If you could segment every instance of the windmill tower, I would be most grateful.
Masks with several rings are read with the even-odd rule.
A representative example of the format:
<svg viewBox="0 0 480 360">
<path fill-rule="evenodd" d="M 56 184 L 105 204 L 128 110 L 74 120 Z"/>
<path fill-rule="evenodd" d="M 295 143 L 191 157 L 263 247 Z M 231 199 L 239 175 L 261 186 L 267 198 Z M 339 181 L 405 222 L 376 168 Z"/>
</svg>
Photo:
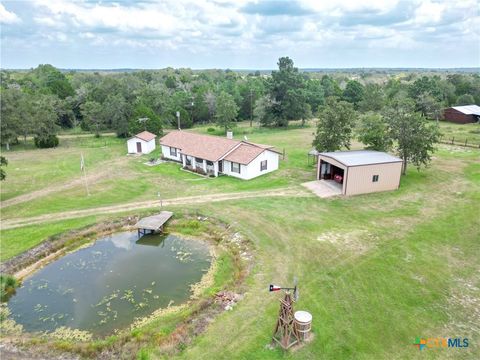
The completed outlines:
<svg viewBox="0 0 480 360">
<path fill-rule="evenodd" d="M 294 320 L 293 302 L 297 299 L 297 287 L 291 288 L 284 288 L 270 284 L 270 291 L 278 291 L 283 289 L 286 290 L 284 299 L 280 299 L 280 309 L 272 340 L 273 343 L 277 343 L 285 350 L 296 344 L 300 343 L 300 336 Z M 294 290 L 293 299 L 289 290 Z"/>
</svg>

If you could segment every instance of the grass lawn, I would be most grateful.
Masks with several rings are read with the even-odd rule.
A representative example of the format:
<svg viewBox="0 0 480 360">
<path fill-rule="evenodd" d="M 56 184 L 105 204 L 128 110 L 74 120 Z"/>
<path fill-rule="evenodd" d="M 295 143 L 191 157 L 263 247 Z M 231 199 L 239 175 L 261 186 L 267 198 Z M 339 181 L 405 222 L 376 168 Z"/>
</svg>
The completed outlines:
<svg viewBox="0 0 480 360">
<path fill-rule="evenodd" d="M 449 122 L 443 121 L 439 122 L 441 132 L 443 136 L 443 140 L 450 141 L 454 138 L 456 143 L 465 143 L 465 139 L 470 144 L 474 144 L 480 147 L 480 124 L 476 123 L 464 124 L 457 124 Z"/>
<path fill-rule="evenodd" d="M 94 223 L 98 220 L 94 217 L 85 217 L 81 218 L 58 222 L 52 222 L 45 225 L 37 226 L 33 225 L 24 227 L 18 229 L 4 230 L 2 232 L 2 239 L 0 243 L 0 260 L 4 260 L 16 255 L 38 244 L 50 236 L 56 235 L 67 231 L 71 229 L 80 228 Z"/>
<path fill-rule="evenodd" d="M 177 357 L 184 359 L 420 359 L 448 358 L 471 359 L 480 358 L 480 352 L 476 342 L 480 331 L 478 305 L 480 301 L 480 218 L 478 213 L 480 200 L 480 150 L 439 145 L 431 166 L 418 173 L 411 165 L 398 191 L 331 199 L 309 197 L 257 198 L 170 208 L 174 211 L 197 211 L 229 223 L 253 241 L 255 267 L 247 280 L 248 290 L 244 299 L 231 311 L 223 313 L 208 326 L 207 330 L 181 351 Z M 313 127 L 285 130 L 252 129 L 243 126 L 235 130 L 237 139 L 246 135 L 250 141 L 271 144 L 286 150 L 287 156 L 279 171 L 252 181 L 245 181 L 224 177 L 207 181 L 182 171 L 173 163 L 149 168 L 141 163 L 148 158 L 126 158 L 120 143 L 111 161 L 118 161 L 119 168 L 92 185 L 92 197 L 85 198 L 81 185 L 4 209 L 1 217 L 19 217 L 151 198 L 158 188 L 168 197 L 207 192 L 226 192 L 294 186 L 314 178 L 314 169 L 307 165 L 306 153 L 310 148 Z M 301 348 L 286 354 L 277 349 L 268 348 L 275 323 L 281 294 L 267 292 L 268 284 L 290 285 L 294 276 L 299 278 L 300 298 L 294 308 L 312 312 L 314 340 Z M 99 219 L 90 217 L 2 231 L 2 260 L 40 242 L 43 238 L 71 228 L 84 226 Z M 412 345 L 416 337 L 452 337 L 469 338 L 471 346 L 465 349 L 428 349 L 420 351 Z M 149 342 L 141 352 L 143 358 L 155 359 L 164 357 L 154 342 Z M 149 332 L 164 332 L 173 330 L 174 322 L 150 324 Z M 54 160 L 45 157 L 37 167 L 45 174 Z M 105 169 L 106 159 L 98 159 L 95 171 Z M 65 173 L 66 182 L 76 173 Z M 194 130 L 207 133 L 207 126 Z"/>
</svg>

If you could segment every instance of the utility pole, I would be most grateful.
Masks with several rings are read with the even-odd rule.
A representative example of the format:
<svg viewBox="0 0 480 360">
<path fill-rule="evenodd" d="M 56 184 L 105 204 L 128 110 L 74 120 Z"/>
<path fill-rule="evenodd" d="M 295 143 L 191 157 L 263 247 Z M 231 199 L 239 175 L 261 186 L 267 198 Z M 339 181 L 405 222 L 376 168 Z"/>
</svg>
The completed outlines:
<svg viewBox="0 0 480 360">
<path fill-rule="evenodd" d="M 193 116 L 194 104 L 194 96 L 192 96 L 191 99 L 192 100 L 191 103 L 191 114 L 192 126 L 194 122 Z"/>
<path fill-rule="evenodd" d="M 253 125 L 253 111 L 252 94 L 252 89 L 250 89 L 250 103 L 251 107 L 250 116 L 250 127 L 254 126 Z"/>
</svg>

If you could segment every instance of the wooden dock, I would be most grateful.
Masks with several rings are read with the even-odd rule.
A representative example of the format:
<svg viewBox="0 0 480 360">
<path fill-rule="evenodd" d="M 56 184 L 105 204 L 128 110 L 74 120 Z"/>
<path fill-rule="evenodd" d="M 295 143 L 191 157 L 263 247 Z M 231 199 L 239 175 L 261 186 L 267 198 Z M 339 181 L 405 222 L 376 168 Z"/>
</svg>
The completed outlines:
<svg viewBox="0 0 480 360">
<path fill-rule="evenodd" d="M 134 225 L 138 230 L 138 235 L 141 236 L 150 233 L 155 233 L 163 231 L 163 227 L 166 222 L 173 216 L 173 212 L 167 211 L 162 211 L 160 214 L 147 217 L 141 219 Z"/>
</svg>

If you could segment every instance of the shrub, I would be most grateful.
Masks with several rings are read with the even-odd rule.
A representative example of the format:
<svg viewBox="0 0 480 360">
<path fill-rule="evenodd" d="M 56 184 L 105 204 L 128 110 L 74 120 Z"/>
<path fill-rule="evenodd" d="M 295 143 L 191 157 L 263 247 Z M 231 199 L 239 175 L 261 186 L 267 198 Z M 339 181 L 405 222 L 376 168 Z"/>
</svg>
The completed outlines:
<svg viewBox="0 0 480 360">
<path fill-rule="evenodd" d="M 59 143 L 59 138 L 55 135 L 49 135 L 46 137 L 41 137 L 43 138 L 35 137 L 34 140 L 35 146 L 39 148 L 48 148 L 57 147 Z"/>
<path fill-rule="evenodd" d="M 15 288 L 19 286 L 19 282 L 13 276 L 6 274 L 0 274 L 0 300 L 3 301 L 7 301 L 9 297 L 15 293 Z"/>
<path fill-rule="evenodd" d="M 215 128 L 209 127 L 207 130 L 207 132 L 211 133 L 215 132 Z"/>
<path fill-rule="evenodd" d="M 149 351 L 146 348 L 142 348 L 137 354 L 137 359 L 140 360 L 148 360 L 150 359 L 150 355 Z"/>
</svg>

